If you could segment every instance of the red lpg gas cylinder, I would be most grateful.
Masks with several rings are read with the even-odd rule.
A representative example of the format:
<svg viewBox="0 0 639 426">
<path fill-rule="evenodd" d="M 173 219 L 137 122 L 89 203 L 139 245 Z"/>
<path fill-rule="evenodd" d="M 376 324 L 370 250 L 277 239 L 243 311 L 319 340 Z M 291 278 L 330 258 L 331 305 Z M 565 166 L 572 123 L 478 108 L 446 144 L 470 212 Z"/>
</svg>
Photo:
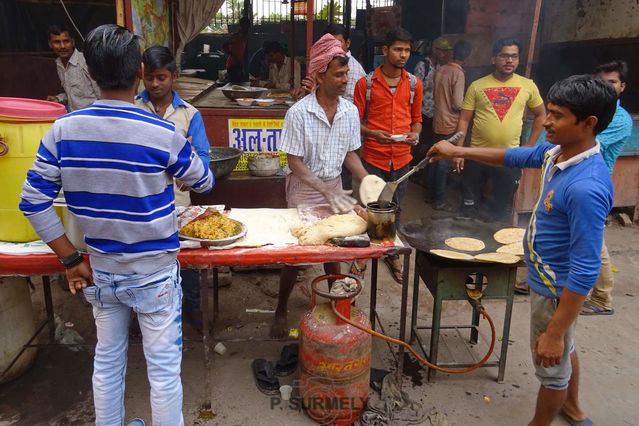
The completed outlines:
<svg viewBox="0 0 639 426">
<path fill-rule="evenodd" d="M 336 316 L 330 303 L 315 304 L 316 294 L 329 299 L 335 302 L 338 313 L 369 329 L 371 323 L 362 311 L 351 305 L 352 300 L 361 290 L 361 283 L 357 278 L 346 275 L 325 275 L 315 279 L 312 284 L 313 295 L 311 301 L 311 310 L 302 316 L 300 327 L 299 366 L 299 390 L 304 408 L 310 418 L 323 424 L 348 425 L 357 420 L 365 407 L 368 397 L 371 355 L 371 335 L 345 323 Z M 346 277 L 354 279 L 356 283 L 356 290 L 337 296 L 316 288 L 323 280 L 342 279 Z"/>
</svg>

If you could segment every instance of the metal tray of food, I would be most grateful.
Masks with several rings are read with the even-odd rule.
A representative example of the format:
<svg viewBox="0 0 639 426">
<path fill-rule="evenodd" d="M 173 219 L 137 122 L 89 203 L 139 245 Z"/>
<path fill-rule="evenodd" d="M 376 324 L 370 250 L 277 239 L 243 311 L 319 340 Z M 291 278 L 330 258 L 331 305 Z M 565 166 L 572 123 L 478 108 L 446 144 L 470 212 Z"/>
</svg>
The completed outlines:
<svg viewBox="0 0 639 426">
<path fill-rule="evenodd" d="M 233 236 L 221 239 L 205 239 L 194 237 L 186 236 L 180 233 L 179 234 L 179 238 L 186 240 L 197 241 L 201 243 L 201 245 L 206 247 L 211 246 L 220 247 L 229 245 L 235 242 L 244 237 L 247 233 L 247 229 L 246 225 L 239 221 L 233 219 L 227 218 L 229 220 L 235 223 L 240 226 L 240 232 Z"/>
</svg>

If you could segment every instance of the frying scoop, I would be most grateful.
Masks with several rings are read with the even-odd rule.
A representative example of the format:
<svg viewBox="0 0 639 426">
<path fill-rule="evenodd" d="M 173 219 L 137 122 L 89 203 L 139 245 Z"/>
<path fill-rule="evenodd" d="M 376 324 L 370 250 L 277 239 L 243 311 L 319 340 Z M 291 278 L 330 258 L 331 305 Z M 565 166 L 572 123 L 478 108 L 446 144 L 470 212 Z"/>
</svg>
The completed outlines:
<svg viewBox="0 0 639 426">
<path fill-rule="evenodd" d="M 384 208 L 388 208 L 393 198 L 395 192 L 399 184 L 418 171 L 424 168 L 428 163 L 430 157 L 426 157 L 415 166 L 408 172 L 403 175 L 395 181 L 387 182 L 380 194 L 378 198 L 379 207 Z"/>
</svg>

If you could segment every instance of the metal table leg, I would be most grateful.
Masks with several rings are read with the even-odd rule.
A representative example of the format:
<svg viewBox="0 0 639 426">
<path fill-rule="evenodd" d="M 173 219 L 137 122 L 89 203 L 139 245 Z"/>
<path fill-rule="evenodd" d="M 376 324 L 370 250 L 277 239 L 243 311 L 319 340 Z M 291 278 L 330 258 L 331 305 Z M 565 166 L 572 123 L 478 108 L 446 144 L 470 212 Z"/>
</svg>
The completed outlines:
<svg viewBox="0 0 639 426">
<path fill-rule="evenodd" d="M 434 299 L 433 315 L 432 322 L 431 335 L 430 350 L 429 361 L 433 364 L 437 365 L 438 359 L 438 349 L 440 333 L 440 329 L 442 306 L 443 301 L 438 291 L 435 292 Z M 429 382 L 435 379 L 436 374 L 436 370 L 428 368 L 428 380 Z"/>
<path fill-rule="evenodd" d="M 415 330 L 417 318 L 418 303 L 419 295 L 419 285 L 420 277 L 417 269 L 417 265 L 415 263 L 414 272 L 413 289 L 412 308 L 410 330 L 410 338 L 409 343 L 413 343 L 415 339 Z"/>
<path fill-rule="evenodd" d="M 205 378 L 205 391 L 204 408 L 209 409 L 211 408 L 212 397 L 211 392 L 211 382 L 212 366 L 210 340 L 211 334 L 209 324 L 210 307 L 209 304 L 209 291 L 208 282 L 209 270 L 204 270 L 199 274 L 200 278 L 200 308 L 202 312 L 203 326 L 203 342 L 204 356 Z"/>
<path fill-rule="evenodd" d="M 404 343 L 406 334 L 405 332 L 407 308 L 408 290 L 408 281 L 410 261 L 410 253 L 404 253 L 402 281 L 402 290 L 400 314 L 399 329 L 399 339 Z M 398 351 L 398 362 L 397 379 L 401 389 L 404 360 L 404 347 L 400 345 Z"/>
<path fill-rule="evenodd" d="M 51 288 L 50 277 L 46 275 L 42 277 L 43 285 L 43 292 L 48 325 L 49 329 L 49 334 L 50 342 L 53 342 L 55 339 L 55 323 L 53 307 Z"/>
<path fill-rule="evenodd" d="M 214 305 L 213 310 L 213 318 L 214 322 L 218 317 L 219 313 L 219 281 L 218 268 L 213 268 L 213 301 Z"/>
<path fill-rule="evenodd" d="M 375 330 L 376 312 L 376 296 L 377 290 L 378 268 L 378 259 L 374 258 L 372 259 L 371 278 L 371 289 L 370 310 L 369 317 L 371 324 L 371 329 Z"/>
<path fill-rule="evenodd" d="M 514 290 L 516 279 L 516 268 L 511 268 L 509 273 L 507 297 L 506 302 L 506 306 L 502 336 L 501 348 L 499 362 L 497 383 L 503 383 L 505 374 L 506 363 L 509 340 L 510 327 L 511 323 L 513 302 L 514 302 Z"/>
</svg>

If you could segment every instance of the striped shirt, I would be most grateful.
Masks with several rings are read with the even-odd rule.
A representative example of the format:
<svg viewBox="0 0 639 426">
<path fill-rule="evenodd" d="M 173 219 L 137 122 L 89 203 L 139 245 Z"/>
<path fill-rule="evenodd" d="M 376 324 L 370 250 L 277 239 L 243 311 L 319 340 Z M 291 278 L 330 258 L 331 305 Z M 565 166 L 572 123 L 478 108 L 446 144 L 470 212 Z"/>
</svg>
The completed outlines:
<svg viewBox="0 0 639 426">
<path fill-rule="evenodd" d="M 208 169 L 191 149 L 191 145 L 175 128 L 174 124 L 143 111 L 130 103 L 112 100 L 101 100 L 88 107 L 66 115 L 57 120 L 41 141 L 34 164 L 28 174 L 22 190 L 20 208 L 43 240 L 49 242 L 63 235 L 64 229 L 51 203 L 62 188 L 70 211 L 76 218 L 84 233 L 93 268 L 110 273 L 151 273 L 175 260 L 179 246 L 173 188 L 173 176 L 197 192 L 208 192 L 215 181 Z"/>
<path fill-rule="evenodd" d="M 340 97 L 336 112 L 331 125 L 324 110 L 317 101 L 316 95 L 314 91 L 295 104 L 287 111 L 284 121 L 280 145 L 280 151 L 303 158 L 304 163 L 314 175 L 323 180 L 333 179 L 340 175 L 345 157 L 348 152 L 356 150 L 360 147 L 360 124 L 357 108 L 350 102 Z"/>
</svg>

